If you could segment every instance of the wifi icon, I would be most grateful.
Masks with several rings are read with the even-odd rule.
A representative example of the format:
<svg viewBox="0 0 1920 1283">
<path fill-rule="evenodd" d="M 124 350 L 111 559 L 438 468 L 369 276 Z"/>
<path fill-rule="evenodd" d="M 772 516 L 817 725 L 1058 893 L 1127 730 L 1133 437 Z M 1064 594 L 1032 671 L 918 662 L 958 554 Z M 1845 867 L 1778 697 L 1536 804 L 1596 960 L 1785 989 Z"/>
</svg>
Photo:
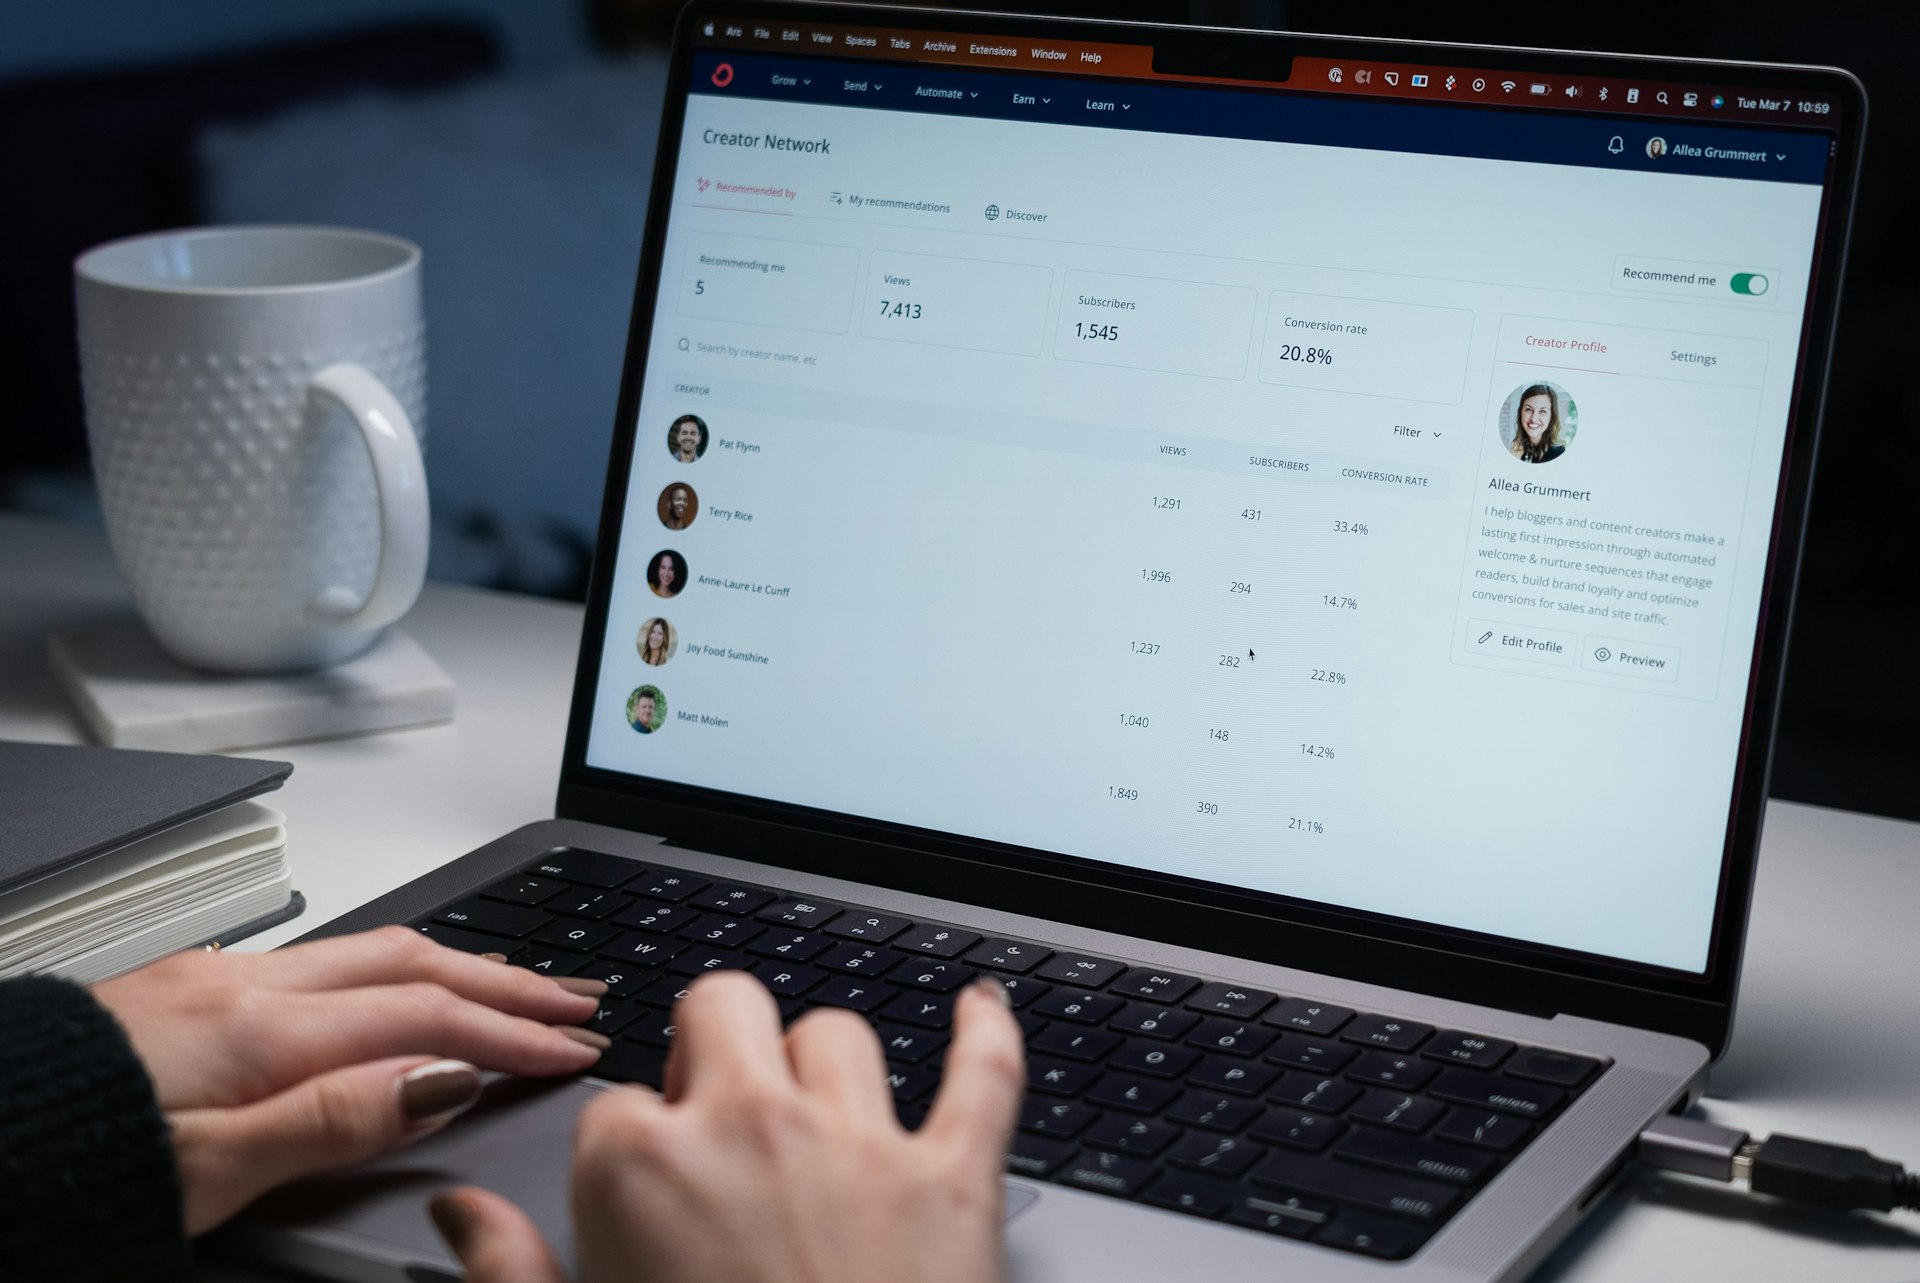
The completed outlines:
<svg viewBox="0 0 1920 1283">
<path fill-rule="evenodd" d="M 1501 87 L 1503 92 L 1510 93 L 1515 89 L 1517 83 L 1510 80 L 1501 82 Z"/>
</svg>

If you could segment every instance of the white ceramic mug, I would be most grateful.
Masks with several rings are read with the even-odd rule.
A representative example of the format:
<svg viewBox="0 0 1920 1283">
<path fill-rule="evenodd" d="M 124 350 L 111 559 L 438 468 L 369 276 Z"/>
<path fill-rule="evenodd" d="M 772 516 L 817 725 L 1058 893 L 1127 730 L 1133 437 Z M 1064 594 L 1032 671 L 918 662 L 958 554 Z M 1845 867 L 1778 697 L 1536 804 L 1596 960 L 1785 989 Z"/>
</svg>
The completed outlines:
<svg viewBox="0 0 1920 1283">
<path fill-rule="evenodd" d="M 341 228 L 257 226 L 184 230 L 112 242 L 87 251 L 75 263 L 80 352 L 91 454 L 112 545 L 141 614 L 164 649 L 188 665 L 219 672 L 282 672 L 326 666 L 361 653 L 416 600 L 424 576 L 430 523 L 421 452 L 424 405 L 424 345 L 417 246 L 395 237 Z"/>
</svg>

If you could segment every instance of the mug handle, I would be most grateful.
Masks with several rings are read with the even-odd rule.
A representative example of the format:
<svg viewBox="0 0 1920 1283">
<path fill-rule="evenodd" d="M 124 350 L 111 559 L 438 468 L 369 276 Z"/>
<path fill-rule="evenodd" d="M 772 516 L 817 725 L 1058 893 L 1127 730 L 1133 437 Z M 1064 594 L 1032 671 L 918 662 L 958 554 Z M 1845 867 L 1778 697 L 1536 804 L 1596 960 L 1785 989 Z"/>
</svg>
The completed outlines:
<svg viewBox="0 0 1920 1283">
<path fill-rule="evenodd" d="M 342 629 L 369 630 L 386 626 L 404 615 L 418 596 L 424 581 L 429 541 L 429 511 L 422 456 L 416 436 L 406 412 L 384 384 L 360 364 L 345 362 L 327 367 L 313 376 L 307 388 L 312 399 L 345 412 L 359 429 L 372 462 L 380 516 L 379 556 L 374 581 L 364 600 L 356 602 L 341 588 L 326 589 L 309 605 L 309 613 Z"/>
</svg>

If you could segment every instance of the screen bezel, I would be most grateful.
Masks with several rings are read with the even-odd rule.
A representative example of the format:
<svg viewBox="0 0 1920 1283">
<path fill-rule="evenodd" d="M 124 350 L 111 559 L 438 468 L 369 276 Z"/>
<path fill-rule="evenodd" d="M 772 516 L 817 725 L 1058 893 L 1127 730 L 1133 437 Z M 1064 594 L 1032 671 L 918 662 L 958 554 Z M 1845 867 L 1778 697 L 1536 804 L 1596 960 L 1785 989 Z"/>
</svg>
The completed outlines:
<svg viewBox="0 0 1920 1283">
<path fill-rule="evenodd" d="M 1543 1015 L 1562 1012 L 1688 1036 L 1720 1055 L 1730 1028 L 1766 795 L 1791 616 L 1866 113 L 1865 91 L 1852 75 L 1835 69 L 1638 57 L 836 4 L 695 0 L 680 15 L 671 62 L 557 802 L 557 815 L 663 835 L 679 845 L 1022 913 L 1046 904 L 1049 915 L 1079 925 Z M 1700 81 L 1828 96 L 1841 105 L 1832 175 L 1823 203 L 1738 753 L 1707 970 L 1692 974 L 1051 853 L 590 767 L 585 759 L 634 446 L 697 28 L 711 18 L 787 20 L 1129 43 L 1177 38 L 1188 51 L 1216 42 L 1244 67 L 1250 42 L 1268 42 L 1275 66 L 1297 55 L 1437 63 L 1528 72 Z"/>
</svg>

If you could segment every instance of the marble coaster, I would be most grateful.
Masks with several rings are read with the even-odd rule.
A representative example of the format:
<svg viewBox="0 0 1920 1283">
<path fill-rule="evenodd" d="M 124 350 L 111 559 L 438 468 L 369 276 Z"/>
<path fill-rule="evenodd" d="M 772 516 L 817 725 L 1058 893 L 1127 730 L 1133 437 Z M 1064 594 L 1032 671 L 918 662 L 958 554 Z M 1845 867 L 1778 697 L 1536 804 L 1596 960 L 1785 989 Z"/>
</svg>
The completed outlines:
<svg viewBox="0 0 1920 1283">
<path fill-rule="evenodd" d="M 48 658 L 53 673 L 96 741 L 107 746 L 195 752 L 233 750 L 366 733 L 452 720 L 455 704 L 456 684 L 419 644 L 395 627 L 363 656 L 332 668 L 288 676 L 213 676 L 184 667 L 162 652 L 136 617 L 71 627 L 51 635 Z"/>
</svg>

